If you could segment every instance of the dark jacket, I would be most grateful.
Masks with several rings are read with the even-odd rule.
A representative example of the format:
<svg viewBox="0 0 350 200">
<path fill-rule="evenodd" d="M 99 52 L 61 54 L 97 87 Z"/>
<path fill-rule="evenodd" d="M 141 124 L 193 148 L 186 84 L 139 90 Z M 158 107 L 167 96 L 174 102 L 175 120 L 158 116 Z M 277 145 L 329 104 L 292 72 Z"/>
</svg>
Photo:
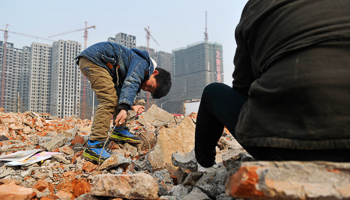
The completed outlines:
<svg viewBox="0 0 350 200">
<path fill-rule="evenodd" d="M 75 57 L 78 61 L 79 57 L 84 57 L 90 60 L 96 64 L 106 69 L 110 74 L 113 78 L 118 95 L 118 101 L 121 108 L 128 110 L 133 105 L 134 99 L 139 90 L 141 83 L 145 80 L 149 79 L 150 75 L 153 73 L 154 69 L 153 63 L 151 61 L 148 52 L 136 49 L 130 49 L 124 46 L 117 43 L 111 42 L 103 42 L 92 45 Z"/>
<path fill-rule="evenodd" d="M 250 0 L 245 7 L 236 30 L 236 36 L 237 48 L 234 60 L 235 68 L 233 75 L 233 88 L 250 97 L 242 109 L 236 129 L 236 137 L 243 144 L 247 146 L 273 147 L 303 149 L 335 149 L 350 148 L 350 0 Z"/>
</svg>

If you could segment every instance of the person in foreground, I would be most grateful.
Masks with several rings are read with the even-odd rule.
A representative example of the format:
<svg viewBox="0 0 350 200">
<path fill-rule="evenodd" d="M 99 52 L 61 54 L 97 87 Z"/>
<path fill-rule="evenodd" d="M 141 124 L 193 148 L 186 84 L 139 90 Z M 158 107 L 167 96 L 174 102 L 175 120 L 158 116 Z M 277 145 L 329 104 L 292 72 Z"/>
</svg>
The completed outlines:
<svg viewBox="0 0 350 200">
<path fill-rule="evenodd" d="M 215 168 L 215 147 L 222 134 L 225 125 L 237 140 L 256 160 L 271 161 L 287 161 L 291 160 L 308 161 L 323 161 L 346 162 L 350 161 L 350 33 L 350 1 L 346 0 L 333 1 L 329 0 L 299 0 L 295 1 L 283 0 L 276 1 L 256 0 L 249 0 L 244 9 L 235 33 L 237 46 L 234 62 L 233 83 L 232 87 L 219 83 L 210 84 L 204 89 L 199 109 L 195 134 L 195 157 L 201 169 L 210 171 Z"/>
<path fill-rule="evenodd" d="M 79 54 L 76 59 L 81 71 L 90 81 L 92 90 L 94 91 L 99 102 L 94 118 L 90 137 L 86 148 L 83 153 L 83 157 L 94 162 L 99 162 L 100 153 L 102 162 L 111 156 L 108 147 L 103 148 L 108 136 L 108 132 L 110 128 L 110 122 L 112 115 L 114 122 L 117 126 L 110 135 L 110 139 L 117 142 L 140 143 L 142 139 L 130 133 L 124 123 L 127 116 L 127 111 L 131 109 L 139 114 L 144 111 L 144 106 L 140 105 L 133 105 L 134 100 L 140 89 L 151 93 L 153 98 L 157 99 L 167 95 L 171 87 L 171 82 L 170 73 L 163 69 L 158 67 L 155 61 L 149 57 L 148 52 L 132 48 L 132 50 L 120 44 L 111 42 L 101 42 L 91 46 Z"/>
</svg>

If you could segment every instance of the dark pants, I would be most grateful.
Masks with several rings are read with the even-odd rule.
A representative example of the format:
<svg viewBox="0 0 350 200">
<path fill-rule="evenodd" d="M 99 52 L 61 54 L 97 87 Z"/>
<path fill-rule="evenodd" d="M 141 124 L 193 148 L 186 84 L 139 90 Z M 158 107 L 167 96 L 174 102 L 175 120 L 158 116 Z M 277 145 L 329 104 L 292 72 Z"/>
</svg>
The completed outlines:
<svg viewBox="0 0 350 200">
<path fill-rule="evenodd" d="M 204 167 L 211 167 L 215 162 L 216 151 L 215 148 L 223 132 L 224 127 L 225 125 L 235 138 L 235 129 L 240 111 L 245 102 L 247 101 L 248 97 L 236 91 L 227 85 L 220 83 L 212 83 L 205 88 L 203 92 L 197 118 L 197 123 L 195 133 L 195 152 L 198 163 Z M 273 161 L 285 161 L 290 160 L 309 161 L 316 160 L 340 162 L 350 162 L 350 150 L 308 150 L 290 149 L 261 147 L 249 147 L 242 145 L 245 150 L 253 156 L 256 160 Z"/>
</svg>

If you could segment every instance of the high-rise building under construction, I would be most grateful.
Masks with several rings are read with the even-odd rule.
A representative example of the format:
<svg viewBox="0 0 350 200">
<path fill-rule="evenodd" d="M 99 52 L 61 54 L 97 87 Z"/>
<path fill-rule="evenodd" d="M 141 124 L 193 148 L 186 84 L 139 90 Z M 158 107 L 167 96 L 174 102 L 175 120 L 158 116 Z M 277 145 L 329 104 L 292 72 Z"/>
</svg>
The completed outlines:
<svg viewBox="0 0 350 200">
<path fill-rule="evenodd" d="M 172 113 L 184 113 L 184 104 L 187 101 L 195 101 L 200 98 L 204 87 L 209 84 L 215 82 L 224 82 L 223 77 L 223 59 L 222 55 L 223 51 L 221 44 L 204 41 L 199 43 L 193 44 L 186 47 L 173 50 L 173 69 L 172 73 L 173 81 L 173 85 L 170 94 L 169 102 L 164 105 L 165 109 Z"/>
</svg>

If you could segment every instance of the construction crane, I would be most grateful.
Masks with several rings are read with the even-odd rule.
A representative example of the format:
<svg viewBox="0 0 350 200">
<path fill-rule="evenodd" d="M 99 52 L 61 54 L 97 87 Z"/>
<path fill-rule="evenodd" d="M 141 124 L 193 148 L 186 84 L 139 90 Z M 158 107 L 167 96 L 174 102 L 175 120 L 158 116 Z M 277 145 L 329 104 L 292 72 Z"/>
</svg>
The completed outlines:
<svg viewBox="0 0 350 200">
<path fill-rule="evenodd" d="M 87 26 L 87 22 L 85 20 L 85 28 L 82 28 L 70 31 L 57 34 L 49 36 L 48 38 L 49 38 L 53 37 L 70 33 L 84 30 L 84 49 L 88 48 L 87 47 L 88 29 L 94 28 L 95 30 L 96 26 Z M 83 94 L 82 117 L 84 120 L 85 116 L 86 98 L 86 83 L 87 81 L 85 76 L 83 76 Z"/>
<path fill-rule="evenodd" d="M 87 29 L 95 28 L 94 29 L 96 28 L 95 24 L 94 26 L 91 26 L 87 27 L 87 23 L 85 20 L 85 28 L 82 28 L 70 31 L 57 34 L 49 36 L 47 37 L 49 38 L 57 36 L 66 34 L 74 32 L 76 32 L 84 30 L 84 49 L 88 48 L 87 47 L 87 43 L 88 33 Z"/>
<path fill-rule="evenodd" d="M 151 37 L 155 43 L 159 46 L 158 42 L 157 42 L 151 34 L 150 32 L 149 25 L 148 28 L 144 28 L 144 29 L 146 32 L 147 46 L 147 50 L 149 53 L 149 41 Z"/>
<path fill-rule="evenodd" d="M 1 108 L 4 108 L 4 103 L 5 79 L 6 68 L 7 50 L 7 45 L 8 33 L 11 33 L 25 36 L 43 40 L 53 41 L 53 40 L 46 38 L 30 35 L 22 33 L 15 32 L 13 31 L 9 31 L 8 28 L 9 24 L 6 24 L 6 28 L 4 29 L 0 29 L 0 31 L 4 31 L 4 36 L 3 53 L 3 60 L 2 67 L 3 65 L 2 72 L 1 93 Z"/>
<path fill-rule="evenodd" d="M 146 31 L 147 47 L 147 50 L 150 55 L 149 47 L 149 43 L 151 37 L 155 43 L 159 46 L 158 42 L 156 41 L 152 35 L 151 35 L 149 26 L 146 28 L 143 29 Z M 147 92 L 147 110 L 149 107 L 149 92 Z"/>
<path fill-rule="evenodd" d="M 207 24 L 207 10 L 205 13 L 205 26 L 204 39 L 206 43 L 208 40 Z"/>
</svg>

